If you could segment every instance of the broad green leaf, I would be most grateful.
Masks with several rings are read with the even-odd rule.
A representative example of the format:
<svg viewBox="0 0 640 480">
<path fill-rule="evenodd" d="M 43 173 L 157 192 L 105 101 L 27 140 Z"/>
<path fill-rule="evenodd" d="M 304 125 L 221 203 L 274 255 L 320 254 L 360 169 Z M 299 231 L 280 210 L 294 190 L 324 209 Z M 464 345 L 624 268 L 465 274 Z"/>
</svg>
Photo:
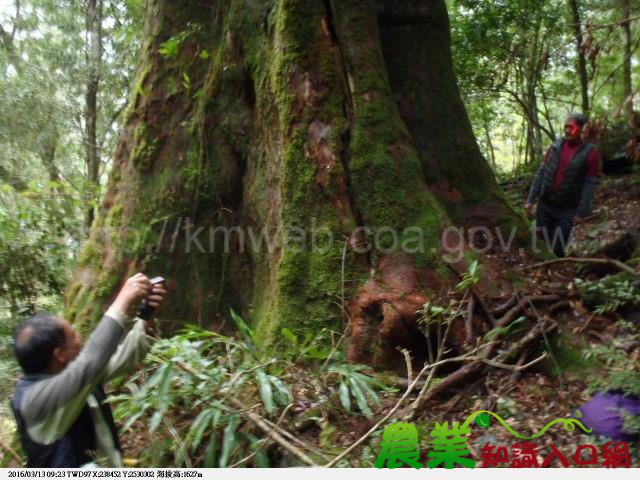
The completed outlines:
<svg viewBox="0 0 640 480">
<path fill-rule="evenodd" d="M 163 405 L 161 408 L 155 411 L 150 421 L 149 428 L 149 432 L 152 433 L 156 430 L 162 421 L 164 416 L 166 412 L 166 406 Z"/>
<path fill-rule="evenodd" d="M 371 384 L 374 384 L 375 381 L 372 381 L 373 379 L 368 378 L 368 381 L 360 381 L 359 383 L 361 387 L 374 404 L 379 407 L 383 405 L 377 393 L 371 388 Z"/>
<path fill-rule="evenodd" d="M 522 316 L 517 319 L 507 326 L 503 327 L 498 327 L 491 330 L 485 334 L 484 338 L 486 341 L 490 341 L 494 340 L 497 336 L 504 336 L 508 334 L 520 326 L 526 321 L 526 317 Z"/>
<path fill-rule="evenodd" d="M 227 467 L 229 459 L 237 443 L 237 434 L 236 430 L 239 423 L 239 417 L 234 415 L 230 417 L 224 431 L 222 450 L 219 463 L 219 467 L 223 468 Z"/>
<path fill-rule="evenodd" d="M 372 418 L 373 414 L 369 406 L 366 398 L 359 385 L 357 381 L 351 378 L 349 380 L 352 392 L 356 400 L 357 405 L 366 418 Z"/>
<path fill-rule="evenodd" d="M 172 363 L 169 363 L 164 366 L 158 389 L 158 395 L 157 399 L 160 404 L 165 404 L 170 403 L 168 396 L 168 393 L 171 382 L 172 376 Z"/>
<path fill-rule="evenodd" d="M 273 394 L 270 380 L 262 369 L 255 370 L 255 375 L 259 388 L 261 397 L 266 411 L 271 414 L 275 411 L 276 407 L 274 403 Z"/>
<path fill-rule="evenodd" d="M 204 467 L 207 468 L 214 468 L 216 463 L 217 457 L 217 433 L 214 431 L 211 436 L 207 445 L 205 452 Z"/>
<path fill-rule="evenodd" d="M 121 431 L 121 432 L 125 432 L 143 415 L 144 411 L 141 411 L 129 417 L 123 427 Z"/>
<path fill-rule="evenodd" d="M 282 335 L 289 341 L 295 349 L 298 345 L 298 341 L 296 336 L 289 328 L 285 327 L 283 327 L 281 331 Z"/>
<path fill-rule="evenodd" d="M 231 316 L 239 331 L 244 337 L 252 343 L 256 343 L 254 341 L 253 331 L 251 329 L 237 313 L 232 309 L 230 310 Z"/>
<path fill-rule="evenodd" d="M 192 452 L 196 450 L 200 444 L 203 435 L 210 423 L 211 417 L 213 413 L 213 409 L 208 409 L 200 412 L 196 418 L 191 426 L 188 434 L 188 438 L 192 438 L 193 440 L 191 444 Z"/>
<path fill-rule="evenodd" d="M 279 378 L 272 375 L 267 375 L 272 384 L 275 388 L 275 398 L 278 404 L 282 406 L 288 405 L 291 399 L 290 394 L 288 389 L 285 385 Z"/>
<path fill-rule="evenodd" d="M 258 468 L 270 468 L 271 466 L 269 461 L 269 457 L 264 449 L 260 449 L 256 455 L 255 460 L 255 466 Z"/>
</svg>

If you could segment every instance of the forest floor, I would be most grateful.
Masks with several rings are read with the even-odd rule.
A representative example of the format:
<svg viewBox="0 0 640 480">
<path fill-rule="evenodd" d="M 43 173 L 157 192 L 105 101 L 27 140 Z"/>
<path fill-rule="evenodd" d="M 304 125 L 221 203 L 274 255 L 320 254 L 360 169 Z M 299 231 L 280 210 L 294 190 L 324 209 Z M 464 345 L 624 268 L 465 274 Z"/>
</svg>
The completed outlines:
<svg viewBox="0 0 640 480">
<path fill-rule="evenodd" d="M 523 436 L 533 436 L 555 419 L 568 419 L 597 392 L 620 389 L 640 393 L 639 371 L 640 337 L 636 331 L 640 316 L 640 298 L 637 287 L 623 282 L 617 266 L 585 265 L 569 262 L 529 268 L 540 261 L 522 252 L 515 253 L 491 251 L 487 255 L 495 269 L 521 271 L 523 280 L 517 289 L 523 297 L 557 293 L 564 301 L 563 307 L 551 311 L 543 305 L 525 314 L 529 317 L 556 321 L 559 329 L 545 338 L 534 354 L 548 351 L 546 359 L 515 377 L 512 369 L 496 368 L 422 406 L 413 419 L 419 438 L 420 462 L 426 466 L 428 452 L 433 451 L 433 439 L 430 435 L 437 422 L 462 423 L 474 412 L 485 409 L 501 417 L 514 431 Z M 398 403 L 409 382 L 393 374 L 378 375 L 388 385 L 394 385 L 395 389 L 379 392 L 382 404 L 370 419 L 346 413 L 337 400 L 337 384 L 324 393 L 334 399 L 325 403 L 308 401 L 308 392 L 314 389 L 314 374 L 297 365 L 291 377 L 300 379 L 290 387 L 293 394 L 293 408 L 276 423 L 297 438 L 296 444 L 323 465 L 353 445 Z M 603 178 L 596 195 L 593 215 L 576 229 L 571 255 L 585 257 L 597 256 L 604 252 L 623 261 L 638 253 L 638 233 L 640 229 L 640 173 Z M 574 454 L 579 445 L 595 445 L 600 465 L 603 461 L 603 446 L 610 440 L 567 429 L 560 422 L 532 442 L 538 447 L 537 460 L 540 466 L 551 453 L 551 444 L 563 454 L 570 466 L 575 466 Z M 470 457 L 483 463 L 483 447 L 488 443 L 497 448 L 504 447 L 512 460 L 512 446 L 519 440 L 491 416 L 489 427 L 482 429 L 473 424 L 467 445 L 471 452 Z M 379 452 L 384 428 L 402 417 L 396 414 L 343 459 L 336 466 L 373 467 Z M 144 458 L 150 438 L 143 423 L 137 422 L 123 441 L 130 457 Z M 288 452 L 269 437 L 261 448 L 268 453 L 270 466 L 301 466 L 300 459 Z M 517 181 L 506 187 L 506 193 L 515 206 L 521 204 L 526 197 L 527 181 Z M 640 467 L 640 443 L 629 443 L 632 467 Z M 193 422 L 193 413 L 176 422 L 186 431 Z M 415 391 L 398 411 L 406 413 L 408 404 L 415 398 Z M 202 449 L 191 459 L 196 465 L 202 463 Z M 549 466 L 563 466 L 556 457 Z M 264 414 L 258 403 L 252 407 Z M 631 427 L 639 427 L 637 417 Z M 581 457 L 583 461 L 589 458 L 583 451 Z M 514 338 L 524 333 L 515 331 Z M 263 430 L 257 435 L 264 440 Z M 254 402 L 245 396 L 245 403 Z M 496 466 L 510 466 L 508 462 Z M 245 462 L 250 466 L 255 459 Z"/>
<path fill-rule="evenodd" d="M 522 296 L 558 293 L 566 301 L 564 307 L 553 311 L 543 305 L 525 314 L 529 317 L 551 319 L 558 324 L 558 331 L 549 335 L 533 355 L 548 351 L 548 358 L 515 377 L 513 369 L 495 368 L 423 405 L 411 422 L 417 427 L 421 463 L 426 466 L 428 452 L 433 451 L 433 439 L 430 435 L 436 424 L 462 422 L 478 410 L 492 411 L 521 436 L 533 436 L 555 419 L 568 419 L 597 392 L 621 388 L 640 393 L 639 371 L 640 339 L 637 327 L 640 320 L 640 295 L 620 278 L 618 267 L 556 262 L 542 267 L 527 268 L 540 261 L 523 253 L 489 251 L 487 257 L 497 271 L 522 271 L 522 281 L 517 288 Z M 386 374 L 376 376 L 391 388 L 378 391 L 381 404 L 369 419 L 340 409 L 337 381 L 314 397 L 309 392 L 319 388 L 315 372 L 288 358 L 286 377 L 292 396 L 290 409 L 275 423 L 295 438 L 284 442 L 297 445 L 293 451 L 304 451 L 320 466 L 350 447 L 397 405 L 408 383 L 402 375 Z M 121 435 L 126 458 L 138 459 L 130 464 L 141 466 L 176 466 L 175 450 L 182 450 L 187 465 L 202 466 L 207 456 L 215 453 L 197 445 L 186 455 L 187 443 L 207 431 L 206 425 L 199 433 L 193 429 L 201 415 L 169 406 L 152 391 L 134 399 L 128 392 L 139 392 L 138 386 L 147 381 L 161 391 L 185 387 L 186 377 L 174 377 L 173 385 L 160 358 L 156 358 L 154 369 L 144 370 L 117 391 L 116 412 L 121 424 L 138 419 Z M 604 252 L 623 261 L 637 254 L 640 228 L 640 173 L 604 178 L 596 193 L 594 215 L 576 228 L 572 256 L 593 257 Z M 262 450 L 271 466 L 302 466 L 299 455 L 285 450 L 275 436 L 255 426 L 268 416 L 256 401 L 258 381 L 241 399 L 258 414 L 233 425 L 245 440 L 229 435 L 231 422 L 219 434 L 225 438 L 214 447 L 240 464 L 259 465 L 257 451 Z M 574 453 L 579 445 L 595 444 L 602 464 L 602 447 L 609 439 L 581 434 L 579 427 L 570 432 L 557 423 L 534 441 L 538 448 L 537 460 L 540 465 L 550 454 L 551 443 L 565 456 L 570 466 L 575 466 Z M 501 447 L 512 457 L 511 447 L 519 440 L 491 416 L 490 427 L 481 429 L 473 423 L 467 444 L 472 458 L 481 466 L 485 444 Z M 393 416 L 336 466 L 373 467 L 379 453 L 384 428 L 400 417 Z M 190 375 L 198 375 L 190 365 L 198 352 L 178 349 L 176 340 L 168 339 L 163 348 L 175 346 L 176 350 L 167 352 L 167 357 Z M 525 179 L 505 186 L 507 195 L 514 205 L 522 205 L 528 184 Z M 200 377 L 203 383 L 194 387 L 195 404 L 204 409 L 207 377 Z M 632 467 L 640 467 L 640 444 L 629 443 Z M 171 426 L 149 432 L 154 417 L 171 420 Z M 245 454 L 232 455 L 242 441 L 249 441 L 248 458 L 240 460 Z M 176 390 L 174 402 L 185 404 L 184 391 Z M 403 405 L 403 410 L 416 396 L 414 391 Z M 5 414 L 0 409 L 0 422 L 8 422 Z M 160 415 L 151 416 L 152 408 L 160 409 Z M 557 458 L 550 466 L 562 466 Z M 206 391 L 216 400 L 218 393 Z M 236 372 L 231 383 L 241 377 Z M 519 332 L 510 332 L 517 340 Z"/>
<path fill-rule="evenodd" d="M 604 270 L 572 263 L 558 263 L 528 271 L 519 289 L 522 295 L 558 294 L 569 301 L 569 308 L 550 314 L 541 306 L 536 315 L 552 317 L 558 324 L 561 335 L 549 339 L 552 353 L 548 360 L 524 373 L 515 381 L 512 370 L 494 369 L 486 376 L 424 406 L 414 421 L 420 434 L 420 460 L 424 465 L 429 460 L 426 453 L 434 448 L 429 434 L 436 422 L 463 423 L 469 415 L 478 410 L 489 410 L 501 416 L 512 429 L 524 436 L 533 436 L 552 420 L 570 418 L 576 409 L 591 399 L 595 392 L 620 387 L 612 376 L 630 371 L 639 372 L 640 336 L 636 333 L 640 318 L 640 303 L 600 314 L 594 312 L 596 305 L 587 305 L 578 293 L 575 279 L 579 278 L 597 284 L 604 275 L 618 273 L 615 268 Z M 603 250 L 623 260 L 636 248 L 640 231 L 640 173 L 603 178 L 594 200 L 594 212 L 587 222 L 576 226 L 574 243 L 569 254 L 577 256 L 595 256 Z M 548 444 L 553 444 L 564 455 L 571 466 L 575 465 L 573 457 L 578 445 L 594 444 L 602 464 L 602 446 L 610 439 L 581 434 L 579 429 L 567 431 L 559 423 L 533 442 L 539 447 L 538 461 L 540 465 L 551 451 Z M 488 442 L 495 447 L 505 447 L 511 456 L 511 447 L 518 440 L 501 425 L 494 421 L 488 429 L 473 428 L 467 444 L 473 458 L 482 466 L 482 447 Z M 331 442 L 320 442 L 332 446 L 332 454 L 348 448 L 376 422 L 345 417 L 332 421 L 336 428 Z M 489 252 L 492 263 L 516 269 L 540 261 L 520 254 Z M 528 181 L 516 181 L 506 187 L 507 195 L 515 206 L 525 202 Z M 360 450 L 350 457 L 354 465 L 370 466 L 371 459 Z M 630 444 L 632 467 L 640 467 L 640 443 Z M 393 408 L 401 393 L 385 398 L 385 409 Z M 563 466 L 556 458 L 550 466 Z M 589 458 L 584 452 L 581 459 Z M 377 416 L 383 416 L 384 408 Z"/>
<path fill-rule="evenodd" d="M 524 436 L 533 436 L 552 420 L 570 418 L 576 409 L 591 399 L 594 393 L 623 387 L 628 378 L 623 374 L 640 371 L 640 336 L 637 331 L 640 320 L 640 303 L 631 303 L 620 309 L 615 308 L 616 292 L 601 291 L 608 299 L 611 311 L 600 312 L 579 295 L 576 278 L 591 281 L 597 286 L 603 275 L 619 273 L 616 269 L 600 269 L 572 263 L 555 263 L 542 268 L 527 270 L 523 285 L 518 287 L 522 295 L 535 295 L 557 293 L 569 301 L 569 308 L 550 314 L 541 306 L 536 314 L 542 317 L 549 316 L 558 323 L 561 334 L 549 339 L 552 353 L 548 360 L 532 368 L 514 381 L 512 370 L 494 369 L 486 376 L 428 404 L 421 410 L 414 422 L 420 434 L 420 460 L 424 465 L 428 460 L 426 453 L 433 448 L 429 434 L 436 422 L 462 423 L 472 413 L 479 410 L 489 410 L 501 416 L 512 429 Z M 577 256 L 594 256 L 603 250 L 624 261 L 637 248 L 640 231 L 640 173 L 603 178 L 595 196 L 593 213 L 589 220 L 576 227 L 574 244 L 569 254 Z M 582 434 L 579 428 L 568 432 L 559 423 L 533 442 L 540 448 L 539 465 L 549 455 L 551 443 L 564 455 L 571 466 L 575 465 L 573 457 L 578 445 L 592 444 L 597 447 L 599 462 L 603 463 L 602 446 L 611 439 Z M 482 461 L 482 448 L 488 441 L 492 446 L 509 448 L 519 440 L 493 419 L 489 429 L 473 428 L 467 444 L 471 451 L 471 458 Z M 334 438 L 334 453 L 351 445 L 373 425 L 374 421 L 356 421 L 345 418 Z M 540 261 L 525 256 L 490 252 L 493 262 L 516 269 Z M 514 205 L 523 204 L 529 182 L 519 181 L 507 186 L 507 194 Z M 640 443 L 630 443 L 632 467 L 640 467 Z M 385 398 L 386 409 L 392 408 L 398 400 L 398 395 Z M 358 465 L 367 466 L 359 454 L 351 458 Z M 563 466 L 556 458 L 550 466 Z M 606 300 L 601 310 L 607 310 Z M 584 452 L 581 459 L 589 458 Z"/>
</svg>

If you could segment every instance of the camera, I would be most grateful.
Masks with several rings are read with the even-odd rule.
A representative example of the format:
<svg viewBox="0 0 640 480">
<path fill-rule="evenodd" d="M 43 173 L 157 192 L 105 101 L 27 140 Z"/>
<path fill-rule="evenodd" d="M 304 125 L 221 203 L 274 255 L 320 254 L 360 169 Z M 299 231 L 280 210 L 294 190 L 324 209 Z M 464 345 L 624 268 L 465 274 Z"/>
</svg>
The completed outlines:
<svg viewBox="0 0 640 480">
<path fill-rule="evenodd" d="M 144 299 L 137 313 L 137 317 L 141 318 L 147 321 L 152 319 L 155 309 L 155 308 L 148 304 L 148 299 Z M 151 279 L 150 281 L 152 285 L 160 284 L 165 282 L 165 278 L 158 276 Z"/>
</svg>

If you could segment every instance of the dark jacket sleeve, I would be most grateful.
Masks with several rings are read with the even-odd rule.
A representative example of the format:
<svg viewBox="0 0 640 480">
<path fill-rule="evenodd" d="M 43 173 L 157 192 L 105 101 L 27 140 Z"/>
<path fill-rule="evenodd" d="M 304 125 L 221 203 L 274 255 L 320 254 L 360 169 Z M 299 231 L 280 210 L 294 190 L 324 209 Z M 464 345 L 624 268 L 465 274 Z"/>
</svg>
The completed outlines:
<svg viewBox="0 0 640 480">
<path fill-rule="evenodd" d="M 534 177 L 532 184 L 530 188 L 527 203 L 534 203 L 538 196 L 540 195 L 542 187 L 544 176 L 545 163 L 543 162 Z"/>
<path fill-rule="evenodd" d="M 585 218 L 590 214 L 591 208 L 591 204 L 593 197 L 595 189 L 598 183 L 597 177 L 591 176 L 586 176 L 583 184 L 580 202 L 576 214 L 580 217 Z"/>
</svg>

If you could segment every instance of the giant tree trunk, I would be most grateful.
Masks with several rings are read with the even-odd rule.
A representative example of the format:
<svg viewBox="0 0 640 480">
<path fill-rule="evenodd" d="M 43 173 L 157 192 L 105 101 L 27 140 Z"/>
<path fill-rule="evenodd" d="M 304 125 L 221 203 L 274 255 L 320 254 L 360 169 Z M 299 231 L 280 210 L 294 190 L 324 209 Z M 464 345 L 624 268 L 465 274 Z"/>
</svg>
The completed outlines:
<svg viewBox="0 0 640 480">
<path fill-rule="evenodd" d="M 67 296 L 67 316 L 84 326 L 97 319 L 123 278 L 137 270 L 165 275 L 175 287 L 163 311 L 167 332 L 187 322 L 221 329 L 233 307 L 252 323 L 262 344 L 276 344 L 284 325 L 300 335 L 326 327 L 340 332 L 349 321 L 352 328 L 351 358 L 382 363 L 395 344 L 411 345 L 417 335 L 415 312 L 446 279 L 440 242 L 441 230 L 450 225 L 510 225 L 518 221 L 498 190 L 492 173 L 477 147 L 456 83 L 451 60 L 448 18 L 444 1 L 269 0 L 172 2 L 153 0 L 148 3 L 141 62 L 107 192 Z M 409 253 L 393 247 L 389 230 L 378 235 L 380 248 L 364 252 L 367 233 L 386 226 L 403 234 L 398 242 L 413 238 Z M 258 248 L 257 241 L 262 232 L 274 243 Z M 423 249 L 416 248 L 420 231 L 424 237 Z M 222 228 L 233 228 L 225 238 Z M 313 234 L 318 248 L 311 248 Z"/>
</svg>

